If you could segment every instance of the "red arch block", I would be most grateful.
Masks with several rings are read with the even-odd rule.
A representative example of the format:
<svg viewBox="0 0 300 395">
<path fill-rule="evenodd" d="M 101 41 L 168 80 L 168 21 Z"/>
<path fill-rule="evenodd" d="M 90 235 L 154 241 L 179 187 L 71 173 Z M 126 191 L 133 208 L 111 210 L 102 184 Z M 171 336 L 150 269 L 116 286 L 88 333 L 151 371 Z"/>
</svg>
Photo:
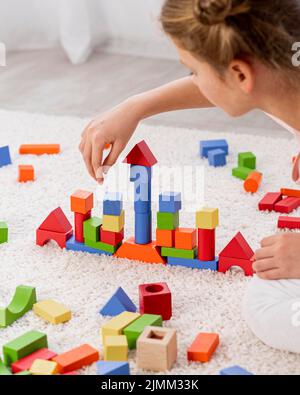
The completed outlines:
<svg viewBox="0 0 300 395">
<path fill-rule="evenodd" d="M 66 244 L 67 240 L 71 238 L 73 234 L 73 230 L 72 229 L 68 232 L 64 233 L 60 233 L 56 232 L 41 230 L 42 229 L 37 229 L 36 234 L 36 244 L 42 247 L 46 244 L 51 240 L 53 240 L 58 244 L 61 249 L 66 248 Z"/>
<path fill-rule="evenodd" d="M 225 273 L 231 268 L 235 266 L 240 267 L 244 272 L 246 276 L 253 276 L 254 272 L 253 271 L 253 263 L 251 260 L 232 258 L 225 257 L 221 257 L 219 258 L 219 262 L 218 271 L 224 273 Z"/>
</svg>

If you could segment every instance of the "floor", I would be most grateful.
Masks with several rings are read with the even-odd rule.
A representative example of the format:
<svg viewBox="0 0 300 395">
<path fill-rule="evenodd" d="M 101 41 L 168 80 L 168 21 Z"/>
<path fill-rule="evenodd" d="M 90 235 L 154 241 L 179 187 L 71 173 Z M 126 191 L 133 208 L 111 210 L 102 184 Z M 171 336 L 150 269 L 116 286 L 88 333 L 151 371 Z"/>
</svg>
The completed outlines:
<svg viewBox="0 0 300 395">
<path fill-rule="evenodd" d="M 96 52 L 87 63 L 77 66 L 71 65 L 63 52 L 59 50 L 37 50 L 39 51 L 16 52 L 8 54 L 7 62 L 8 66 L 0 69 L 0 83 L 2 94 L 0 98 L 0 108 L 17 111 L 34 112 L 56 115 L 73 115 L 81 117 L 91 117 L 100 112 L 110 108 L 131 95 L 144 91 L 168 82 L 174 79 L 187 75 L 187 70 L 175 61 Z M 238 119 L 232 119 L 219 110 L 213 109 L 183 111 L 160 115 L 147 120 L 148 124 L 205 129 L 214 131 L 248 133 L 257 134 L 259 129 L 264 129 L 267 135 L 272 136 L 290 138 L 289 134 L 262 113 L 255 112 Z"/>
</svg>

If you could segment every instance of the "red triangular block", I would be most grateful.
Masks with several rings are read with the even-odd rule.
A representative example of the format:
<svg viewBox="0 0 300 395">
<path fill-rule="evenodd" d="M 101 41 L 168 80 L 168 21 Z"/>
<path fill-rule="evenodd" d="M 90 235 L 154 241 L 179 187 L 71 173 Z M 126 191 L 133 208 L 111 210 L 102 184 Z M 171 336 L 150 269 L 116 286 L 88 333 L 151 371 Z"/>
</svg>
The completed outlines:
<svg viewBox="0 0 300 395">
<path fill-rule="evenodd" d="M 254 253 L 253 251 L 243 236 L 239 231 L 237 234 L 224 249 L 219 255 L 221 257 L 225 257 L 232 258 L 249 260 L 253 257 Z"/>
<path fill-rule="evenodd" d="M 123 162 L 129 164 L 134 165 L 138 165 L 147 167 L 151 167 L 157 163 L 157 160 L 144 140 L 139 143 L 134 146 L 134 147 L 129 153 Z"/>
<path fill-rule="evenodd" d="M 68 220 L 64 213 L 60 207 L 58 207 L 58 208 L 52 211 L 45 220 L 40 226 L 39 229 L 41 230 L 54 232 L 59 233 L 69 233 L 72 228 L 72 226 Z"/>
</svg>

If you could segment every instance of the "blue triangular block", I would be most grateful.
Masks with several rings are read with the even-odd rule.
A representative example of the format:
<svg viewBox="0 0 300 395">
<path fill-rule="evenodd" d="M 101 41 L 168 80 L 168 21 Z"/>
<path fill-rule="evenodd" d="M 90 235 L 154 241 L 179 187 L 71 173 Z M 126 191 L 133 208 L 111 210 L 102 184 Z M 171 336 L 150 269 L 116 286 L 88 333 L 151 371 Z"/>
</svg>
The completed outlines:
<svg viewBox="0 0 300 395">
<path fill-rule="evenodd" d="M 101 315 L 108 316 L 116 316 L 120 314 L 125 311 L 134 312 L 138 311 L 137 310 L 136 306 L 134 304 L 125 292 L 120 286 L 117 290 L 99 312 Z"/>
<path fill-rule="evenodd" d="M 127 362 L 118 362 L 102 361 L 98 361 L 97 364 L 97 375 L 130 375 L 129 363 Z"/>
</svg>

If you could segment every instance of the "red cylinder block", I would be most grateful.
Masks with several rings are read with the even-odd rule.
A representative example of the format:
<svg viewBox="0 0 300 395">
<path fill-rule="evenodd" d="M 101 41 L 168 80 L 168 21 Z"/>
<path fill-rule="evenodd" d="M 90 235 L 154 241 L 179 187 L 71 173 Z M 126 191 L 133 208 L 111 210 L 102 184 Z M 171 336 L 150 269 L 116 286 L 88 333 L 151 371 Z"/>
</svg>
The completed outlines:
<svg viewBox="0 0 300 395">
<path fill-rule="evenodd" d="M 83 243 L 84 241 L 83 225 L 84 221 L 85 221 L 91 218 L 91 211 L 90 211 L 85 214 L 83 214 L 75 212 L 74 214 L 74 218 L 75 236 L 75 240 L 78 242 Z"/>
<path fill-rule="evenodd" d="M 209 230 L 211 229 L 198 229 L 198 259 L 202 261 L 211 261 L 215 260 L 215 229 Z"/>
</svg>

